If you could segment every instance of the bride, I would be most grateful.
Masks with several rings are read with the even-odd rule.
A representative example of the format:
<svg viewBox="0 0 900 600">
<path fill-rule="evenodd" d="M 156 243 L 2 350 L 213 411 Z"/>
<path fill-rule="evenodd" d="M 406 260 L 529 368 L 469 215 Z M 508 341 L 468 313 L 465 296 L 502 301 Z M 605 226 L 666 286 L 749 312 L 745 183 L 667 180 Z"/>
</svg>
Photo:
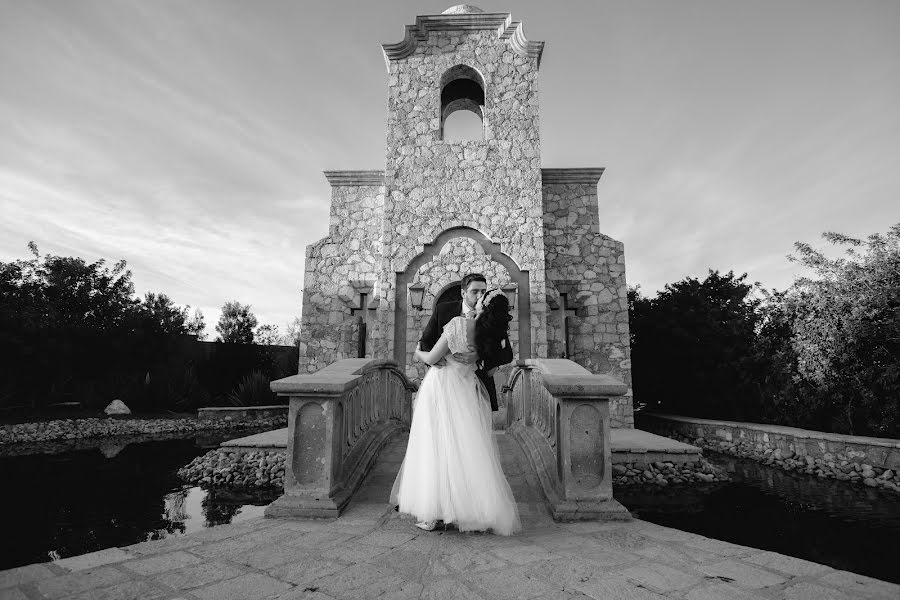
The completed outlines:
<svg viewBox="0 0 900 600">
<path fill-rule="evenodd" d="M 398 505 L 399 512 L 414 515 L 418 520 L 417 527 L 429 531 L 435 528 L 437 521 L 455 524 L 460 531 L 482 531 L 490 529 L 496 534 L 509 535 L 521 529 L 516 503 L 501 466 L 497 444 L 493 437 L 491 411 L 486 391 L 475 373 L 477 360 L 483 361 L 502 348 L 510 319 L 508 300 L 498 288 L 487 293 L 477 302 L 475 319 L 456 317 L 445 325 L 441 337 L 429 353 L 416 348 L 415 357 L 431 366 L 446 356 L 446 366 L 431 367 L 424 377 L 416 399 L 406 454 L 392 489 L 391 502 Z"/>
</svg>

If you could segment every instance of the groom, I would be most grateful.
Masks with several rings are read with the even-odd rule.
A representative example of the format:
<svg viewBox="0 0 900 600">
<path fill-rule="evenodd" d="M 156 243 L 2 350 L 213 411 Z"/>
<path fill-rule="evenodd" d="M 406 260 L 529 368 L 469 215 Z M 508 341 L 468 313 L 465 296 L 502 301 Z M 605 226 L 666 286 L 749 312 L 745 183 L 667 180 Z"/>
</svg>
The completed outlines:
<svg viewBox="0 0 900 600">
<path fill-rule="evenodd" d="M 435 306 L 434 311 L 425 328 L 419 342 L 422 351 L 430 351 L 440 338 L 444 326 L 453 318 L 459 316 L 474 318 L 475 314 L 475 307 L 478 301 L 485 293 L 487 286 L 485 277 L 477 273 L 471 273 L 462 278 L 461 285 L 461 300 L 442 303 Z M 514 355 L 507 335 L 503 349 L 499 356 L 491 362 L 483 364 L 475 373 L 485 386 L 489 395 L 492 411 L 498 411 L 497 395 L 493 378 L 493 374 L 497 367 L 512 361 Z"/>
</svg>

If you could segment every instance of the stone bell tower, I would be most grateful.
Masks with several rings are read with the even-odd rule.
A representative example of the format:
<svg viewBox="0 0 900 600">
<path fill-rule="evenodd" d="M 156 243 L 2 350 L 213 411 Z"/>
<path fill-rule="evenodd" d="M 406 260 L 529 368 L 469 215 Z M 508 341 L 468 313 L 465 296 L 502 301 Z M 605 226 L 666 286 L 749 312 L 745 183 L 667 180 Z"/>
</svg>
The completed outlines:
<svg viewBox="0 0 900 600">
<path fill-rule="evenodd" d="M 526 40 L 522 25 L 506 13 L 488 13 L 469 5 L 458 5 L 439 15 L 418 16 L 401 42 L 383 45 L 389 81 L 385 167 L 383 171 L 326 171 L 332 190 L 329 236 L 307 247 L 300 353 L 300 373 L 313 372 L 339 359 L 365 356 L 394 358 L 415 378 L 424 372 L 410 357 L 437 299 L 458 296 L 459 280 L 468 272 L 482 272 L 491 286 L 502 286 L 514 305 L 510 336 L 517 358 L 568 357 L 593 372 L 611 374 L 630 383 L 628 320 L 622 244 L 599 233 L 596 186 L 603 169 L 541 169 L 538 74 L 544 43 Z M 481 120 L 480 138 L 461 141 L 445 139 L 445 122 L 456 111 L 471 111 Z M 611 407 L 616 426 L 632 426 L 630 393 L 620 405 Z"/>
</svg>

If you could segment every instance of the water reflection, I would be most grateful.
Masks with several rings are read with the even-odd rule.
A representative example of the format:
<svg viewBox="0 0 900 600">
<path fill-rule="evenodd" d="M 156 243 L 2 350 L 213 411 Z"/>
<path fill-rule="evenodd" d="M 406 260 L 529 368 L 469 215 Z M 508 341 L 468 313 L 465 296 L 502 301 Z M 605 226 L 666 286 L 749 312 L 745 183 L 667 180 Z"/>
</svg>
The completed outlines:
<svg viewBox="0 0 900 600">
<path fill-rule="evenodd" d="M 884 491 L 788 472 L 745 459 L 711 454 L 710 460 L 730 472 L 733 481 L 695 486 L 672 486 L 658 491 L 617 486 L 614 496 L 642 519 L 706 536 L 801 558 L 889 581 L 900 582 L 900 573 L 896 568 L 896 557 L 900 551 L 900 496 Z"/>
<path fill-rule="evenodd" d="M 0 469 L 4 482 L 4 492 L 0 497 L 0 508 L 5 516 L 4 539 L 17 541 L 0 545 L 0 570 L 139 542 L 198 531 L 207 527 L 261 516 L 264 506 L 280 495 L 272 490 L 254 491 L 244 495 L 233 492 L 208 492 L 198 487 L 186 486 L 175 474 L 178 468 L 207 451 L 193 439 L 128 443 L 117 449 L 98 446 L 77 451 L 0 458 Z"/>
</svg>

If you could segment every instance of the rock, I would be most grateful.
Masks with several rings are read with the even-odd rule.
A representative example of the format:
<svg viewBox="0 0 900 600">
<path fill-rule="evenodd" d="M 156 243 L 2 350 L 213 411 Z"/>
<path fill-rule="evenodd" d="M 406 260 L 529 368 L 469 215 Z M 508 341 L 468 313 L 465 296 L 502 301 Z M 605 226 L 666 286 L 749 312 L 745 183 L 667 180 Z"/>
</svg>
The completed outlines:
<svg viewBox="0 0 900 600">
<path fill-rule="evenodd" d="M 111 401 L 104 410 L 105 414 L 110 415 L 122 415 L 131 414 L 131 411 L 124 402 L 118 399 Z"/>
<path fill-rule="evenodd" d="M 105 458 L 113 458 L 119 454 L 128 444 L 127 443 L 103 442 L 99 447 L 100 452 L 102 453 Z"/>
<path fill-rule="evenodd" d="M 614 464 L 612 467 L 613 472 L 618 475 L 622 475 L 626 474 L 628 469 L 624 466 L 619 464 Z"/>
<path fill-rule="evenodd" d="M 891 469 L 886 469 L 879 477 L 879 478 L 884 480 L 888 480 L 893 478 L 894 474 Z"/>
<path fill-rule="evenodd" d="M 863 479 L 864 486 L 865 485 L 869 487 L 876 487 L 877 485 L 876 480 L 872 478 L 867 478 Z"/>
<path fill-rule="evenodd" d="M 867 468 L 864 468 L 861 474 L 864 479 L 869 479 L 874 478 L 876 477 L 876 473 L 871 468 L 865 469 Z"/>
</svg>

